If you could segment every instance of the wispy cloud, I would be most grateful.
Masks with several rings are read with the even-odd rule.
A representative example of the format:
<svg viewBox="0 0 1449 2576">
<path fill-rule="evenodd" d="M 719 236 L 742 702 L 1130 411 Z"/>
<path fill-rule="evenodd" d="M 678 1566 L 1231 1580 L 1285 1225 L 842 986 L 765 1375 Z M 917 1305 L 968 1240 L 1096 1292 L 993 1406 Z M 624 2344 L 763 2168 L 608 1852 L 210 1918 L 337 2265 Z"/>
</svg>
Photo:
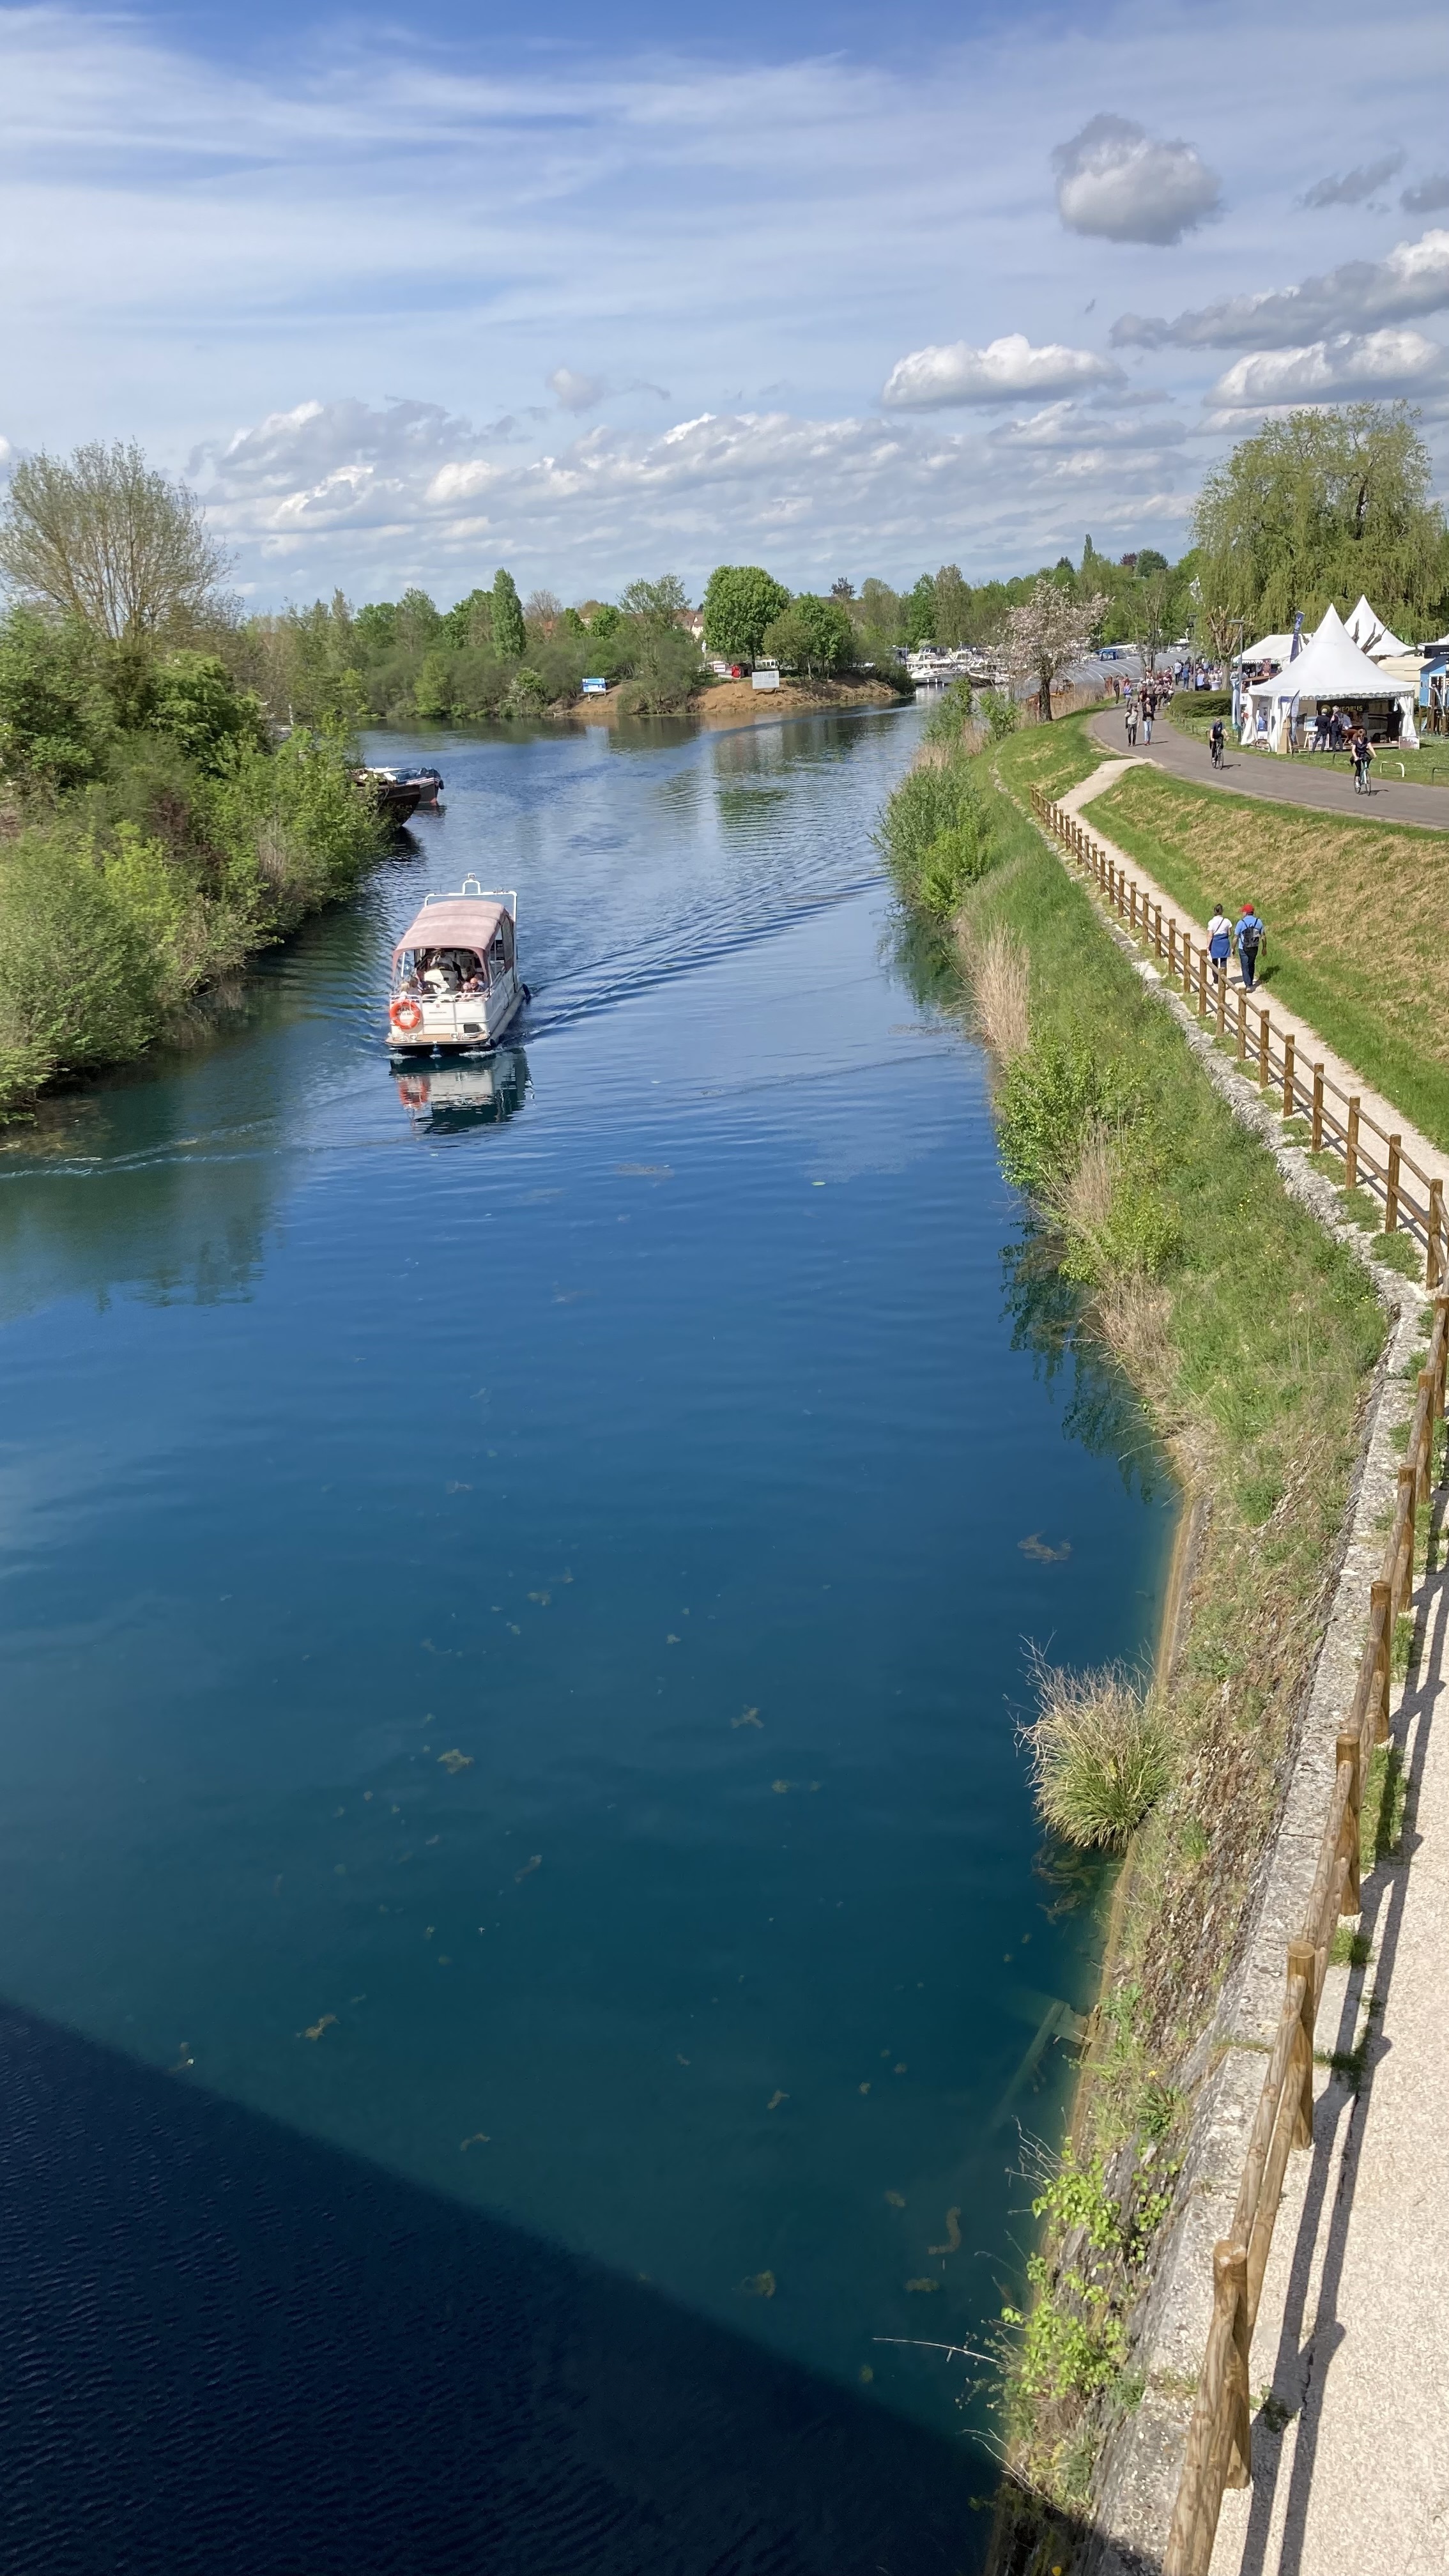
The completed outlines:
<svg viewBox="0 0 1449 2576">
<path fill-rule="evenodd" d="M 1403 210 L 1412 214 L 1426 214 L 1449 206 L 1449 171 L 1435 173 L 1401 192 L 1400 203 Z"/>
<path fill-rule="evenodd" d="M 1427 231 L 1418 242 L 1397 244 L 1382 261 L 1357 260 L 1285 290 L 1240 294 L 1166 321 L 1125 314 L 1113 326 L 1110 339 L 1116 347 L 1269 348 L 1301 345 L 1318 334 L 1427 315 L 1449 306 L 1449 230 Z"/>
<path fill-rule="evenodd" d="M 1408 156 L 1402 149 L 1396 149 L 1367 164 L 1356 166 L 1343 173 L 1325 176 L 1306 190 L 1299 202 L 1308 209 L 1324 209 L 1342 205 L 1356 205 L 1365 201 L 1402 169 Z"/>
</svg>

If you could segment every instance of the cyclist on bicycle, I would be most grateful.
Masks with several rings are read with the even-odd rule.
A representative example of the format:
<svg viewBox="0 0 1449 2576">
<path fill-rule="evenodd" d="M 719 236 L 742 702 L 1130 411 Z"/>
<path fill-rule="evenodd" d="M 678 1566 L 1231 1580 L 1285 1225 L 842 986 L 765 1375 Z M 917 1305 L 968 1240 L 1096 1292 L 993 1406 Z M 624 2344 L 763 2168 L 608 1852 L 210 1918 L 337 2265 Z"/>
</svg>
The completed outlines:
<svg viewBox="0 0 1449 2576">
<path fill-rule="evenodd" d="M 1223 720 L 1219 717 L 1214 719 L 1210 729 L 1209 739 L 1213 765 L 1219 768 L 1223 766 L 1225 735 Z"/>
<path fill-rule="evenodd" d="M 1359 725 L 1354 731 L 1349 745 L 1352 756 L 1356 790 L 1361 793 L 1368 793 L 1369 769 L 1374 757 L 1373 750 L 1363 726 Z"/>
</svg>

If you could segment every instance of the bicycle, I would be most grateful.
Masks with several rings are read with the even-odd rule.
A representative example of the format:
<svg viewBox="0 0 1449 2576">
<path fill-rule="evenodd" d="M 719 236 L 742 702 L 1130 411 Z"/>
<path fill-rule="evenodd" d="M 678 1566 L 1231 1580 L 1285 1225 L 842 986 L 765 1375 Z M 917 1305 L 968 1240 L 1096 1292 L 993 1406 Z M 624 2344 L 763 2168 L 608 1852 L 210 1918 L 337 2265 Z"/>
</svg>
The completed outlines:
<svg viewBox="0 0 1449 2576">
<path fill-rule="evenodd" d="M 1368 760 L 1360 758 L 1354 761 L 1354 778 L 1355 792 L 1363 796 L 1373 793 L 1369 783 L 1370 767 Z"/>
<path fill-rule="evenodd" d="M 1214 739 L 1210 742 L 1211 760 L 1215 769 L 1221 770 L 1225 764 L 1225 745 L 1221 739 Z"/>
</svg>

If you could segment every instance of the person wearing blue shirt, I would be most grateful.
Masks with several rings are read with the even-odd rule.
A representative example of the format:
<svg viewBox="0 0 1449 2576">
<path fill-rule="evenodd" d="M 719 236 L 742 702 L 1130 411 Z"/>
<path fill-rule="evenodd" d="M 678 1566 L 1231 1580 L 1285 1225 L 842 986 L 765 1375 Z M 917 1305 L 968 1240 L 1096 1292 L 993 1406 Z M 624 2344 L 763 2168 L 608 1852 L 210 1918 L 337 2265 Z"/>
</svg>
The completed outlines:
<svg viewBox="0 0 1449 2576">
<path fill-rule="evenodd" d="M 1233 944 L 1238 954 L 1244 987 L 1249 991 L 1254 990 L 1259 955 L 1266 938 L 1265 927 L 1251 900 L 1246 903 L 1233 931 Z"/>
</svg>

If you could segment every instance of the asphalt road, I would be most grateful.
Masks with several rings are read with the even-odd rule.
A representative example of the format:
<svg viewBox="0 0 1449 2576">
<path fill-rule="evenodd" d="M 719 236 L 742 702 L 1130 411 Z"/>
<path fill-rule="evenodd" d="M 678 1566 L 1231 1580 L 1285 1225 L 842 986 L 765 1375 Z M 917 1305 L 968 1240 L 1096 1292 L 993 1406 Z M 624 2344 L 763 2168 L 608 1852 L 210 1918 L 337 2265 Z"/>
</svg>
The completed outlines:
<svg viewBox="0 0 1449 2576">
<path fill-rule="evenodd" d="M 1192 783 L 1272 802 L 1449 832 L 1449 787 L 1419 785 L 1385 774 L 1389 760 L 1381 753 L 1371 775 L 1371 794 L 1358 796 L 1351 775 L 1316 766 L 1311 755 L 1277 759 L 1242 751 L 1229 743 L 1222 771 L 1214 770 L 1207 745 L 1180 730 L 1168 716 L 1156 722 L 1150 747 L 1140 737 L 1132 757 L 1153 762 L 1168 774 Z M 1115 709 L 1091 719 L 1094 736 L 1116 755 L 1128 755 L 1123 713 Z"/>
</svg>

